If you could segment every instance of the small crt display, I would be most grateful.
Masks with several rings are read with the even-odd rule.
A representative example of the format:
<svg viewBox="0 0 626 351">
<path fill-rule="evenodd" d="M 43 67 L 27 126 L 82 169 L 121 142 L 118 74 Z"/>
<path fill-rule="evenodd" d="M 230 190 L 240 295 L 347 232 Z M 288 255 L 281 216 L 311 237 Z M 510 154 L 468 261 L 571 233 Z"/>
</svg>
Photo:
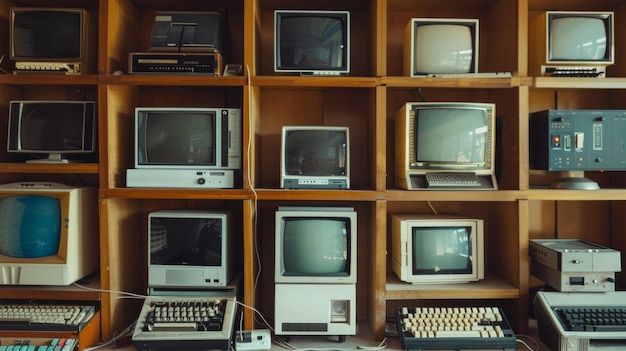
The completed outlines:
<svg viewBox="0 0 626 351">
<path fill-rule="evenodd" d="M 551 60 L 576 61 L 599 61 L 603 60 L 607 57 L 608 41 L 607 25 L 602 18 L 581 16 L 554 17 L 550 23 L 550 30 Z"/>
<path fill-rule="evenodd" d="M 150 264 L 155 265 L 209 266 L 220 266 L 222 262 L 222 246 L 223 234 L 222 230 L 223 220 L 219 218 L 188 218 L 166 217 L 151 217 L 150 222 Z"/>
<path fill-rule="evenodd" d="M 82 33 L 82 20 L 83 13 L 79 10 L 59 10 L 43 9 L 39 10 L 26 8 L 14 11 L 12 40 L 13 58 L 56 59 L 75 59 L 81 57 Z"/>
<path fill-rule="evenodd" d="M 464 227 L 453 228 L 431 227 L 415 227 L 412 232 L 413 238 L 413 274 L 440 274 L 444 273 L 453 274 L 468 274 L 472 273 L 472 246 L 470 241 L 471 229 Z"/>
<path fill-rule="evenodd" d="M 347 150 L 347 134 L 345 130 L 306 129 L 296 130 L 298 129 L 287 131 L 285 138 L 285 175 L 292 175 L 319 176 L 342 176 L 346 175 Z"/>
<path fill-rule="evenodd" d="M 0 254 L 18 258 L 36 258 L 49 256 L 57 254 L 59 247 L 61 232 L 61 208 L 60 201 L 56 198 L 37 195 L 20 195 L 11 196 L 0 199 Z"/>
<path fill-rule="evenodd" d="M 284 264 L 283 275 L 332 275 L 349 274 L 349 235 L 348 230 L 349 224 L 347 219 L 314 218 L 294 218 L 284 218 L 283 256 Z"/>
<path fill-rule="evenodd" d="M 416 138 L 416 162 L 451 163 L 476 163 L 481 164 L 486 162 L 487 152 L 488 123 L 485 111 L 478 109 L 457 109 L 453 108 L 441 109 L 416 109 L 416 128 L 415 132 Z"/>
<path fill-rule="evenodd" d="M 174 112 L 170 113 L 150 113 L 145 120 L 145 136 L 142 143 L 145 148 L 148 162 L 154 164 L 182 164 L 215 165 L 216 160 L 215 120 L 215 113 Z"/>
</svg>

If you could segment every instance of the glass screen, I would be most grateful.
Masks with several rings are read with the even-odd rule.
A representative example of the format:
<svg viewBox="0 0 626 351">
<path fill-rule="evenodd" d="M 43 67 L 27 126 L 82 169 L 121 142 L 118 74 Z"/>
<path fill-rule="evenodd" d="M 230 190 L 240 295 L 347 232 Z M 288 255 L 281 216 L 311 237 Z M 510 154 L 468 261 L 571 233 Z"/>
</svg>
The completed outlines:
<svg viewBox="0 0 626 351">
<path fill-rule="evenodd" d="M 337 16 L 327 16 L 304 15 L 300 16 L 280 16 L 279 50 L 280 68 L 338 69 L 346 66 L 346 36 L 345 19 Z"/>
<path fill-rule="evenodd" d="M 150 164 L 179 165 L 188 164 L 193 165 L 215 165 L 216 161 L 216 119 L 215 113 L 189 113 L 185 112 L 175 113 L 149 113 L 145 121 L 144 129 L 145 133 L 145 157 Z"/>
<path fill-rule="evenodd" d="M 599 18 L 587 17 L 573 17 L 563 17 L 553 18 L 550 24 L 550 44 L 552 60 L 568 60 L 577 61 L 581 60 L 596 61 L 604 60 L 607 56 L 607 33 L 605 21 Z"/>
<path fill-rule="evenodd" d="M 328 130 L 296 130 L 292 131 L 288 131 L 285 137 L 285 174 L 290 175 L 321 176 L 339 176 L 346 175 L 347 141 L 347 136 L 345 131 Z"/>
<path fill-rule="evenodd" d="M 487 154 L 486 149 L 486 143 L 488 135 L 488 123 L 485 111 L 476 109 L 442 108 L 434 108 L 430 109 L 416 109 L 415 134 L 416 138 L 415 147 L 416 162 L 433 163 L 456 163 L 460 164 L 485 163 Z"/>
<path fill-rule="evenodd" d="M 20 195 L 11 196 L 0 199 L 0 254 L 18 258 L 38 258 L 57 254 L 59 248 L 61 233 L 61 204 L 57 198 L 37 195 Z"/>
<path fill-rule="evenodd" d="M 33 10 L 17 10 L 14 15 L 12 40 L 14 57 L 32 58 L 73 59 L 81 57 L 81 11 Z"/>
<path fill-rule="evenodd" d="M 283 275 L 345 275 L 349 274 L 349 263 L 350 258 L 349 245 L 349 219 L 313 218 L 285 218 L 283 224 L 283 241 L 282 245 L 283 267 Z"/>
<path fill-rule="evenodd" d="M 221 218 L 183 218 L 151 217 L 150 222 L 150 263 L 162 265 L 207 266 L 220 266 L 222 262 L 222 247 L 223 235 Z"/>
<path fill-rule="evenodd" d="M 467 227 L 450 228 L 438 227 L 416 227 L 412 229 L 412 236 L 413 274 L 468 274 L 472 273 L 471 228 Z"/>
</svg>

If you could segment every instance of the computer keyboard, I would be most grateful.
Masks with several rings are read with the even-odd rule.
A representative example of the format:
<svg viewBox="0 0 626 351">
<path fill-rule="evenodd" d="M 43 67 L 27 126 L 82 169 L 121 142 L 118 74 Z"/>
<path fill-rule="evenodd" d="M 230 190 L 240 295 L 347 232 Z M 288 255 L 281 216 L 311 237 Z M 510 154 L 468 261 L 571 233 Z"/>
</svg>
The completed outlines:
<svg viewBox="0 0 626 351">
<path fill-rule="evenodd" d="M 403 307 L 397 310 L 396 318 L 399 335 L 404 349 L 409 350 L 419 349 L 432 350 L 455 349 L 488 349 L 515 350 L 517 345 L 516 337 L 501 309 L 497 307 Z"/>
<path fill-rule="evenodd" d="M 482 185 L 475 173 L 467 172 L 429 172 L 425 174 L 426 182 L 429 188 L 445 188 L 482 187 Z"/>
<path fill-rule="evenodd" d="M 533 308 L 536 317 L 539 334 L 543 343 L 554 350 L 583 351 L 592 349 L 594 345 L 612 345 L 611 350 L 626 350 L 626 291 L 592 292 L 572 292 L 538 291 L 533 301 Z"/>
<path fill-rule="evenodd" d="M 21 74 L 30 73 L 60 74 L 80 74 L 80 64 L 69 63 L 53 62 L 15 62 L 15 73 Z"/>
<path fill-rule="evenodd" d="M 150 350 L 221 349 L 225 350 L 230 347 L 236 316 L 236 304 L 234 296 L 148 296 L 144 302 L 132 338 L 133 344 L 139 350 Z"/>
<path fill-rule="evenodd" d="M 554 77 L 601 77 L 605 73 L 596 69 L 598 68 L 580 67 L 557 67 L 555 68 L 546 68 L 545 72 L 547 76 Z"/>
<path fill-rule="evenodd" d="M 22 339 L 16 339 L 16 337 L 4 338 L 0 337 L 0 351 L 72 351 L 78 348 L 78 339 L 72 338 L 36 338 L 30 337 Z"/>
<path fill-rule="evenodd" d="M 0 330 L 48 331 L 81 331 L 97 311 L 95 306 L 87 305 L 43 304 L 28 303 L 30 304 L 10 303 L 8 304 L 0 304 Z"/>
<path fill-rule="evenodd" d="M 576 307 L 554 307 L 553 309 L 562 325 L 564 329 L 572 331 L 619 331 L 626 332 L 626 307 L 608 307 L 586 306 L 578 306 Z"/>
</svg>

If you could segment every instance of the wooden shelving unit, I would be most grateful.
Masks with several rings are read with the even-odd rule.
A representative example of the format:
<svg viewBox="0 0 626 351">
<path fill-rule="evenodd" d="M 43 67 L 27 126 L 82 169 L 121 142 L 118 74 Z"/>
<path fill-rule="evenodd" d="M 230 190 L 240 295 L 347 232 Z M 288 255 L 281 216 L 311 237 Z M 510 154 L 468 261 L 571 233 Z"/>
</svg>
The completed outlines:
<svg viewBox="0 0 626 351">
<path fill-rule="evenodd" d="M 101 301 L 101 336 L 104 341 L 126 328 L 138 316 L 140 301 L 119 298 L 121 292 L 146 293 L 146 217 L 150 211 L 175 208 L 229 208 L 241 219 L 237 233 L 242 252 L 243 302 L 260 310 L 270 322 L 273 316 L 273 213 L 280 204 L 348 205 L 357 208 L 359 219 L 357 319 L 369 322 L 375 339 L 383 339 L 384 325 L 396 306 L 408 300 L 430 303 L 493 303 L 503 306 L 517 333 L 527 332 L 530 287 L 540 284 L 529 274 L 528 242 L 530 238 L 581 237 L 626 251 L 624 212 L 626 208 L 626 177 L 622 172 L 589 174 L 604 187 L 599 191 L 557 191 L 537 186 L 546 175 L 528 170 L 528 113 L 549 108 L 626 108 L 626 46 L 618 44 L 617 63 L 606 79 L 559 79 L 529 76 L 528 46 L 533 44 L 528 25 L 529 16 L 550 9 L 612 10 L 616 12 L 616 43 L 624 42 L 626 30 L 626 0 L 573 1 L 569 0 L 334 0 L 306 1 L 284 0 L 58 0 L 53 5 L 43 0 L 7 0 L 0 6 L 0 33 L 7 39 L 10 6 L 86 7 L 98 22 L 97 74 L 78 76 L 0 75 L 0 135 L 6 135 L 7 106 L 12 99 L 92 99 L 98 101 L 99 129 L 99 158 L 97 164 L 41 165 L 24 164 L 6 151 L 0 149 L 0 182 L 44 179 L 70 183 L 85 182 L 99 188 L 101 262 L 98 286 L 106 292 L 90 297 Z M 497 119 L 503 130 L 498 142 L 499 191 L 405 191 L 394 186 L 394 115 L 403 103 L 418 100 L 417 89 L 430 101 L 496 102 Z M 156 189 L 133 189 L 125 187 L 125 171 L 133 165 L 133 111 L 136 106 L 187 106 L 234 107 L 243 109 L 243 167 L 237 189 L 215 190 Z M 441 213 L 455 213 L 484 219 L 486 224 L 487 279 L 476 284 L 427 287 L 400 283 L 389 266 L 391 242 L 389 216 L 394 213 L 429 213 L 431 206 Z M 225 9 L 231 48 L 225 62 L 244 65 L 244 77 L 222 77 L 112 75 L 117 70 L 127 71 L 128 53 L 146 51 L 153 16 L 156 10 L 199 11 Z M 341 9 L 351 10 L 352 28 L 351 48 L 352 72 L 343 78 L 279 76 L 273 73 L 273 10 L 282 8 Z M 470 79 L 409 78 L 401 76 L 404 27 L 411 17 L 452 17 L 481 19 L 479 71 L 512 71 L 512 78 Z M 293 124 L 348 125 L 352 143 L 352 189 L 343 191 L 299 191 L 279 189 L 280 127 Z M 244 310 L 244 328 L 256 328 L 253 310 Z M 20 288 L 0 287 L 0 293 L 19 294 Z M 51 289 L 50 295 L 63 300 L 64 289 Z M 0 40 L 0 53 L 8 52 L 7 40 Z"/>
</svg>

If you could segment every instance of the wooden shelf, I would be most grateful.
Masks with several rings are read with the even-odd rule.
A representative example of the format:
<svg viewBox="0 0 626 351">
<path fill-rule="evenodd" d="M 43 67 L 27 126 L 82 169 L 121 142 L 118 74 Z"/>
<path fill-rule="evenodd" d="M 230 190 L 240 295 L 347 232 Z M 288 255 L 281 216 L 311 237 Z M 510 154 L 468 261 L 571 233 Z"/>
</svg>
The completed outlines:
<svg viewBox="0 0 626 351">
<path fill-rule="evenodd" d="M 484 279 L 478 282 L 446 284 L 412 284 L 400 281 L 398 277 L 394 274 L 387 275 L 386 296 L 387 300 L 413 300 L 417 299 L 421 300 L 432 299 L 438 300 L 457 299 L 461 297 L 464 299 L 518 299 L 520 296 L 519 289 L 504 281 L 494 276 L 488 276 Z"/>
<path fill-rule="evenodd" d="M 563 77 L 535 77 L 534 79 L 533 88 L 558 89 L 626 89 L 626 78 L 614 78 L 610 77 L 602 78 L 585 78 Z"/>
<path fill-rule="evenodd" d="M 9 163 L 5 162 L 0 164 L 0 169 L 2 169 L 2 173 L 40 173 L 44 174 L 57 173 L 81 173 L 98 174 L 99 170 L 99 164 L 95 163 L 68 163 L 64 164 L 46 163 Z"/>
<path fill-rule="evenodd" d="M 424 299 L 454 301 L 489 299 L 510 309 L 516 332 L 525 333 L 528 325 L 528 294 L 533 281 L 529 273 L 528 239 L 578 236 L 626 251 L 623 214 L 626 209 L 626 175 L 619 173 L 603 178 L 603 189 L 597 191 L 561 190 L 534 187 L 529 161 L 528 113 L 557 108 L 626 108 L 626 72 L 623 67 L 626 50 L 618 45 L 615 64 L 608 78 L 555 78 L 530 76 L 529 16 L 551 9 L 612 10 L 617 12 L 616 42 L 622 42 L 626 22 L 619 20 L 626 11 L 626 0 L 446 0 L 323 0 L 316 2 L 295 2 L 291 0 L 249 0 L 200 2 L 193 0 L 91 0 L 86 4 L 94 13 L 99 28 L 97 74 L 72 76 L 56 75 L 0 75 L 0 107 L 8 107 L 9 100 L 86 99 L 98 101 L 100 163 L 40 164 L 18 163 L 12 154 L 0 151 L 0 179 L 7 182 L 44 178 L 77 181 L 89 180 L 99 186 L 101 265 L 98 288 L 139 293 L 146 291 L 146 214 L 157 209 L 227 207 L 237 213 L 242 257 L 243 303 L 254 307 L 271 320 L 273 313 L 273 254 L 274 208 L 283 204 L 349 204 L 357 209 L 359 218 L 359 281 L 357 285 L 358 320 L 368 321 L 375 339 L 383 339 L 388 301 Z M 404 190 L 394 186 L 395 114 L 404 103 L 424 97 L 429 101 L 489 101 L 497 104 L 499 159 L 500 191 L 457 190 Z M 139 106 L 236 107 L 242 110 L 242 141 L 245 151 L 238 189 L 175 189 L 125 188 L 125 171 L 133 165 L 134 108 Z M 391 249 L 389 216 L 399 212 L 429 213 L 433 209 L 485 219 L 489 244 L 487 278 L 478 283 L 418 286 L 400 282 L 387 265 Z M 180 75 L 113 75 L 114 70 L 127 71 L 128 53 L 146 51 L 154 13 L 160 9 L 188 11 L 224 9 L 228 15 L 227 32 L 232 43 L 230 62 L 243 65 L 245 75 L 221 77 Z M 351 74 L 336 77 L 276 75 L 273 71 L 273 11 L 279 8 L 347 9 L 351 11 Z M 480 18 L 480 72 L 512 72 L 511 78 L 432 78 L 403 76 L 404 27 L 411 17 Z M 351 153 L 351 190 L 301 190 L 279 189 L 280 133 L 283 125 L 345 125 L 350 127 Z M 7 298 L 48 296 L 99 300 L 102 304 L 101 339 L 108 339 L 136 319 L 138 302 L 114 298 L 116 294 L 85 291 L 73 288 L 2 287 L 0 294 Z M 8 5 L 42 6 L 43 0 L 16 0 L 0 6 L 0 33 L 8 37 Z M 244 329 L 258 328 L 252 310 L 244 310 Z M 63 0 L 54 6 L 84 6 L 85 1 Z M 0 114 L 0 122 L 9 119 L 6 112 Z M 8 53 L 8 42 L 0 45 Z"/>
</svg>

